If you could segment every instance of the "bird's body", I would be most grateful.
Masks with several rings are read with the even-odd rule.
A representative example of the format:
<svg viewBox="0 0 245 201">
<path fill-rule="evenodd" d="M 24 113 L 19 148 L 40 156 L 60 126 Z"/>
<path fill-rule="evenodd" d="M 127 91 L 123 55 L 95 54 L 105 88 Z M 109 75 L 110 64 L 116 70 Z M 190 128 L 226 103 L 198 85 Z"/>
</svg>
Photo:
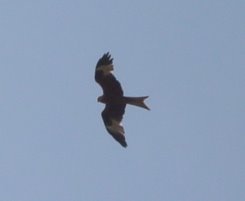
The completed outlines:
<svg viewBox="0 0 245 201">
<path fill-rule="evenodd" d="M 149 109 L 145 103 L 144 102 L 145 99 L 149 97 L 148 96 L 138 97 L 129 97 L 125 96 L 117 97 L 111 97 L 102 96 L 98 97 L 98 102 L 100 102 L 106 104 L 128 104 L 144 108 L 148 110 L 149 110 Z"/>
<path fill-rule="evenodd" d="M 118 81 L 112 73 L 113 69 L 113 60 L 108 52 L 101 57 L 97 63 L 95 71 L 95 78 L 96 82 L 100 84 L 103 90 L 103 96 L 98 97 L 98 101 L 102 103 L 106 104 L 106 106 L 102 113 L 102 117 L 107 131 L 111 134 L 113 138 L 119 142 L 123 147 L 127 147 L 127 145 L 124 134 L 124 129 L 121 124 L 122 119 L 125 112 L 125 108 L 127 104 L 138 106 L 150 110 L 143 101 L 149 96 L 137 97 L 130 97 L 124 96 L 122 88 Z"/>
</svg>

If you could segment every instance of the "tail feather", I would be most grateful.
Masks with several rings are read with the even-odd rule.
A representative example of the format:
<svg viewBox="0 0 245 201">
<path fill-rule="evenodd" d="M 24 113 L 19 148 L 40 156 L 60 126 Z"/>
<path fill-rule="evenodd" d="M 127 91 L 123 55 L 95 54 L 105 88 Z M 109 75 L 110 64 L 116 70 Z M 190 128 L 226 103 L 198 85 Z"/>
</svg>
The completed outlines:
<svg viewBox="0 0 245 201">
<path fill-rule="evenodd" d="M 144 108 L 148 110 L 150 110 L 150 109 L 144 102 L 145 99 L 149 97 L 150 96 L 144 96 L 142 97 L 124 97 L 127 104 L 129 104 L 140 107 Z"/>
</svg>

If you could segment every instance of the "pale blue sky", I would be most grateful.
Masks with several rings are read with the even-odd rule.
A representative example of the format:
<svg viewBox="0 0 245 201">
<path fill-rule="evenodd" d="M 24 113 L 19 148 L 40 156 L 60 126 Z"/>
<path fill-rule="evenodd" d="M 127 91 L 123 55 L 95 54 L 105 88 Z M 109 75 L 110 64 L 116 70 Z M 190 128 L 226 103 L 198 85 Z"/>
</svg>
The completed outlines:
<svg viewBox="0 0 245 201">
<path fill-rule="evenodd" d="M 0 201 L 151 201 L 245 201 L 245 92 L 245 2 L 241 0 L 229 1 L 225 0 L 187 1 L 174 0 L 156 1 L 112 1 L 50 0 L 34 1 L 0 0 Z M 94 68 L 99 57 L 109 50 L 114 58 L 115 74 L 122 84 L 125 94 L 130 96 L 149 95 L 147 102 L 152 111 L 129 106 L 124 119 L 128 148 L 124 149 L 106 133 L 100 114 L 104 106 L 96 102 L 97 96 L 101 95 L 102 89 L 94 82 Z"/>
</svg>

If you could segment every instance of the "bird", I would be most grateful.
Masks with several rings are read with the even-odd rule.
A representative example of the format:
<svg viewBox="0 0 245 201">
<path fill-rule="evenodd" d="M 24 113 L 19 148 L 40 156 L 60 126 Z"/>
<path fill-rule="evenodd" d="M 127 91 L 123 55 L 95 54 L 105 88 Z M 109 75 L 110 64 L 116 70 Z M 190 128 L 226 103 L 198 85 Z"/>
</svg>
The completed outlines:
<svg viewBox="0 0 245 201">
<path fill-rule="evenodd" d="M 113 74 L 114 67 L 113 63 L 113 59 L 108 51 L 99 59 L 96 65 L 95 72 L 95 81 L 101 86 L 103 91 L 103 95 L 99 96 L 97 99 L 98 102 L 105 104 L 105 107 L 101 114 L 105 127 L 109 134 L 118 142 L 125 148 L 127 147 L 127 143 L 125 137 L 125 133 L 124 128 L 122 125 L 122 121 L 126 106 L 128 104 L 140 107 L 145 109 L 150 110 L 148 106 L 143 101 L 150 96 L 132 97 L 124 96 L 124 93 L 120 83 Z"/>
</svg>

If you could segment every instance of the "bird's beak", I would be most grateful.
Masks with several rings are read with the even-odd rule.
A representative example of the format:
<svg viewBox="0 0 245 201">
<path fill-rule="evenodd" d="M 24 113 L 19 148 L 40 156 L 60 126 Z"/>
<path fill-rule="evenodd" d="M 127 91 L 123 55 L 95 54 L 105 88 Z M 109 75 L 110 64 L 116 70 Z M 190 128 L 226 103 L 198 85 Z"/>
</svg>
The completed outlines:
<svg viewBox="0 0 245 201">
<path fill-rule="evenodd" d="M 97 102 L 101 102 L 101 97 L 100 95 L 97 99 Z"/>
</svg>

